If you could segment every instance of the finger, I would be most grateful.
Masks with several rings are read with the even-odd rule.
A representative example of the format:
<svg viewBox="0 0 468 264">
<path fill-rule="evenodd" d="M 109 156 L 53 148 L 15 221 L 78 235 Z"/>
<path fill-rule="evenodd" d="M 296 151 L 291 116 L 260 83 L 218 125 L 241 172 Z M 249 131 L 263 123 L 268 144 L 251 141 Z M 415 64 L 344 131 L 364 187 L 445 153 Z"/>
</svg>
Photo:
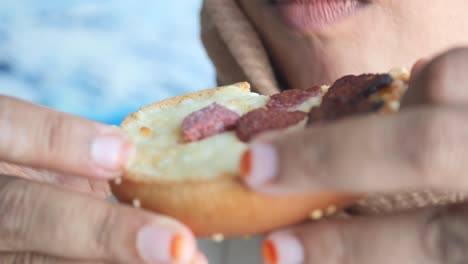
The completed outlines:
<svg viewBox="0 0 468 264">
<path fill-rule="evenodd" d="M 357 218 L 350 220 L 336 220 L 305 225 L 289 230 L 275 233 L 266 238 L 263 244 L 263 257 L 267 264 L 331 263 L 352 263 L 367 264 L 380 263 L 384 264 L 403 263 L 453 264 L 458 263 L 465 263 L 468 258 L 468 211 L 466 206 L 448 209 L 435 209 L 404 214 L 388 216 Z"/>
<path fill-rule="evenodd" d="M 430 61 L 430 60 L 426 58 L 421 58 L 423 59 L 419 59 L 413 66 L 411 70 L 411 72 L 410 76 L 415 76 L 419 75 L 422 70 Z"/>
<path fill-rule="evenodd" d="M 468 102 L 468 74 L 465 73 L 468 71 L 468 48 L 457 48 L 449 51 L 437 57 L 431 61 L 427 61 L 423 60 L 417 63 L 413 68 L 413 76 L 406 94 L 403 98 L 402 107 L 414 105 L 429 104 L 452 105 L 466 105 Z"/>
<path fill-rule="evenodd" d="M 3 130 L 0 134 L 0 160 L 23 165 L 49 169 L 61 172 L 92 177 L 99 177 L 103 178 L 116 177 L 121 171 L 131 151 L 130 141 L 126 140 L 118 129 L 89 121 L 81 118 L 64 114 L 8 97 L 0 96 L 0 126 Z"/>
<path fill-rule="evenodd" d="M 208 264 L 208 261 L 206 257 L 203 253 L 199 252 L 197 252 L 194 257 L 191 263 L 189 264 Z"/>
<path fill-rule="evenodd" d="M 122 263 L 188 263 L 194 256 L 196 247 L 194 237 L 189 230 L 176 222 L 167 218 L 132 208 L 120 206 L 78 194 L 73 194 L 41 184 L 29 182 L 17 178 L 0 176 L 0 211 L 3 215 L 0 219 L 0 251 L 21 252 L 36 252 L 61 258 L 74 259 L 91 259 Z"/>
<path fill-rule="evenodd" d="M 391 193 L 397 191 L 410 191 L 423 189 L 444 191 L 449 190 L 468 190 L 468 179 L 465 175 L 468 168 L 465 158 L 468 154 L 468 132 L 467 111 L 458 109 L 430 107 L 432 108 L 419 108 L 396 115 L 359 117 L 312 129 L 279 134 L 272 142 L 254 142 L 244 156 L 242 164 L 244 179 L 249 186 L 259 191 L 284 193 L 285 192 L 309 192 L 338 191 L 358 193 Z"/>
<path fill-rule="evenodd" d="M 0 175 L 9 175 L 39 182 L 49 183 L 53 185 L 56 185 L 68 190 L 82 192 L 100 198 L 105 198 L 111 194 L 108 181 L 102 180 L 94 180 L 64 175 L 45 170 L 39 170 L 13 164 L 2 162 L 0 162 Z"/>
<path fill-rule="evenodd" d="M 36 253 L 0 253 L 0 263 L 14 264 L 18 263 L 19 264 L 104 264 L 105 262 L 98 261 L 94 260 L 90 261 L 82 260 L 72 260 L 43 255 Z"/>
</svg>

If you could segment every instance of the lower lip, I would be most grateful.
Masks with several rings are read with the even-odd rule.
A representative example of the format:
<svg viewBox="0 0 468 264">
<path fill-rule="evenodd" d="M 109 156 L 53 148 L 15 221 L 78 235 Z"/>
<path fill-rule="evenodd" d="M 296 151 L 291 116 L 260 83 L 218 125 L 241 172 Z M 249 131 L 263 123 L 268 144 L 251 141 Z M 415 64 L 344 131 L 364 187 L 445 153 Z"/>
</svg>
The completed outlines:
<svg viewBox="0 0 468 264">
<path fill-rule="evenodd" d="M 300 30 L 316 30 L 331 26 L 355 14 L 366 5 L 364 2 L 357 0 L 278 0 L 277 5 L 284 20 L 291 26 Z"/>
</svg>

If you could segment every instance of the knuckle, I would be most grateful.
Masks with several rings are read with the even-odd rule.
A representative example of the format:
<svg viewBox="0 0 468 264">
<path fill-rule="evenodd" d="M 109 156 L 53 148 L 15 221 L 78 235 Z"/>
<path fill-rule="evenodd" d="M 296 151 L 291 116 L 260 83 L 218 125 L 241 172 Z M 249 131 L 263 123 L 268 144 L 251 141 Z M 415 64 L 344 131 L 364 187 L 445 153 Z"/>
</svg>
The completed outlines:
<svg viewBox="0 0 468 264">
<path fill-rule="evenodd" d="M 95 234 L 94 243 L 96 243 L 94 246 L 99 256 L 108 256 L 112 249 L 112 235 L 114 231 L 117 227 L 118 213 L 113 207 L 103 207 L 105 208 L 100 208 L 96 223 L 94 227 L 93 234 Z"/>
<path fill-rule="evenodd" d="M 338 228 L 334 225 L 327 223 L 321 223 L 321 224 L 312 229 L 307 230 L 306 232 L 296 233 L 300 239 L 305 248 L 305 253 L 306 263 L 319 263 L 326 259 L 328 264 L 338 264 L 342 263 L 353 264 L 353 259 L 351 253 L 354 247 L 353 243 L 349 243 L 349 234 L 342 229 L 344 228 Z"/>
<path fill-rule="evenodd" d="M 468 259 L 468 206 L 466 205 L 457 205 L 441 209 L 436 209 L 430 214 L 423 226 L 422 224 L 423 229 L 421 238 L 424 252 L 429 256 L 437 261 L 437 263 L 452 264 L 466 263 Z"/>
<path fill-rule="evenodd" d="M 28 254 L 22 254 L 14 253 L 12 254 L 4 254 L 0 256 L 0 263 L 11 264 L 17 264 L 30 263 L 29 259 L 27 255 Z"/>
<path fill-rule="evenodd" d="M 433 62 L 429 64 L 426 70 L 426 84 L 425 91 L 427 99 L 431 102 L 436 103 L 443 103 L 451 100 L 454 96 L 458 94 L 457 91 L 461 82 L 460 78 L 464 78 L 465 74 L 464 73 L 468 65 L 466 61 L 468 57 L 468 49 L 464 48 L 456 48 L 448 51 L 436 58 Z M 454 85 L 453 80 L 458 80 L 459 85 Z M 460 72 L 462 76 L 459 75 Z"/>
<path fill-rule="evenodd" d="M 66 124 L 65 116 L 63 115 L 53 113 L 48 115 L 47 115 L 43 123 L 41 128 L 37 130 L 37 135 L 38 139 L 42 139 L 37 142 L 43 142 L 42 149 L 45 155 L 49 156 L 55 156 L 59 155 L 60 147 L 67 132 L 68 128 Z"/>
<path fill-rule="evenodd" d="M 6 253 L 2 255 L 0 255 L 0 263 L 11 264 L 43 264 L 62 263 L 53 258 L 48 256 L 37 253 L 32 253 L 29 252 L 25 253 Z"/>
<path fill-rule="evenodd" d="M 422 116 L 415 124 L 415 128 L 410 138 L 411 144 L 405 144 L 408 148 L 409 160 L 415 168 L 416 172 L 421 175 L 428 185 L 440 188 L 442 183 L 440 175 L 449 173 L 454 168 L 450 168 L 450 159 L 453 158 L 453 148 L 457 147 L 454 141 L 458 128 L 457 122 L 453 117 L 446 113 L 437 111 L 432 111 Z"/>
<path fill-rule="evenodd" d="M 0 236 L 2 239 L 0 242 L 0 251 L 5 250 L 15 250 L 20 249 L 24 246 L 22 244 L 30 230 L 28 230 L 28 221 L 29 217 L 23 214 L 28 211 L 23 208 L 26 206 L 31 206 L 26 204 L 30 199 L 29 198 L 32 194 L 28 185 L 25 180 L 20 180 L 7 177 L 0 177 L 0 212 L 2 212 L 2 216 L 0 219 Z M 32 205 L 31 208 L 35 208 Z"/>
</svg>

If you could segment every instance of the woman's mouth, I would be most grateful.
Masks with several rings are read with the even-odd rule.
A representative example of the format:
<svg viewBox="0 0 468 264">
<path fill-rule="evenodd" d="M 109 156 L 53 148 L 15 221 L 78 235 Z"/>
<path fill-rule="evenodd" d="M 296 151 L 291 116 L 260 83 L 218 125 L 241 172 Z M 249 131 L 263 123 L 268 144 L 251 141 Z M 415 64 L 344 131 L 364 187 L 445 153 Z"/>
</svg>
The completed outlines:
<svg viewBox="0 0 468 264">
<path fill-rule="evenodd" d="M 324 28 L 336 24 L 344 19 L 353 15 L 368 4 L 370 3 L 365 0 L 270 0 L 271 3 L 277 6 L 283 19 L 291 26 L 300 30 L 315 30 Z"/>
</svg>

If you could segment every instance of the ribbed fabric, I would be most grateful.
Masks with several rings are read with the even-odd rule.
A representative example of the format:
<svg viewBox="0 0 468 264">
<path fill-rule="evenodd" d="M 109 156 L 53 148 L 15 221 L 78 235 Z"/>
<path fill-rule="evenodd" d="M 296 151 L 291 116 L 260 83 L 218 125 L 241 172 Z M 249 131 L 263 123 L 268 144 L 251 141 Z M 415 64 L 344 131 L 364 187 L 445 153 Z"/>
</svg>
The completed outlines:
<svg viewBox="0 0 468 264">
<path fill-rule="evenodd" d="M 273 94 L 279 91 L 279 89 L 268 56 L 263 45 L 253 27 L 234 0 L 205 0 L 202 10 L 202 39 L 209 56 L 215 65 L 219 84 L 228 84 L 241 81 L 249 81 L 255 90 L 264 94 Z"/>
<path fill-rule="evenodd" d="M 255 91 L 269 95 L 279 91 L 278 83 L 276 79 L 267 53 L 257 33 L 235 0 L 205 0 L 203 6 L 201 14 L 202 28 L 202 39 L 209 56 L 215 65 L 217 72 L 218 84 L 223 85 L 246 80 L 251 83 Z M 351 210 L 354 212 L 371 214 L 374 213 L 386 213 L 455 203 L 467 200 L 467 195 L 459 193 L 439 193 L 427 191 L 403 193 L 393 195 L 376 195 L 362 201 Z"/>
</svg>

